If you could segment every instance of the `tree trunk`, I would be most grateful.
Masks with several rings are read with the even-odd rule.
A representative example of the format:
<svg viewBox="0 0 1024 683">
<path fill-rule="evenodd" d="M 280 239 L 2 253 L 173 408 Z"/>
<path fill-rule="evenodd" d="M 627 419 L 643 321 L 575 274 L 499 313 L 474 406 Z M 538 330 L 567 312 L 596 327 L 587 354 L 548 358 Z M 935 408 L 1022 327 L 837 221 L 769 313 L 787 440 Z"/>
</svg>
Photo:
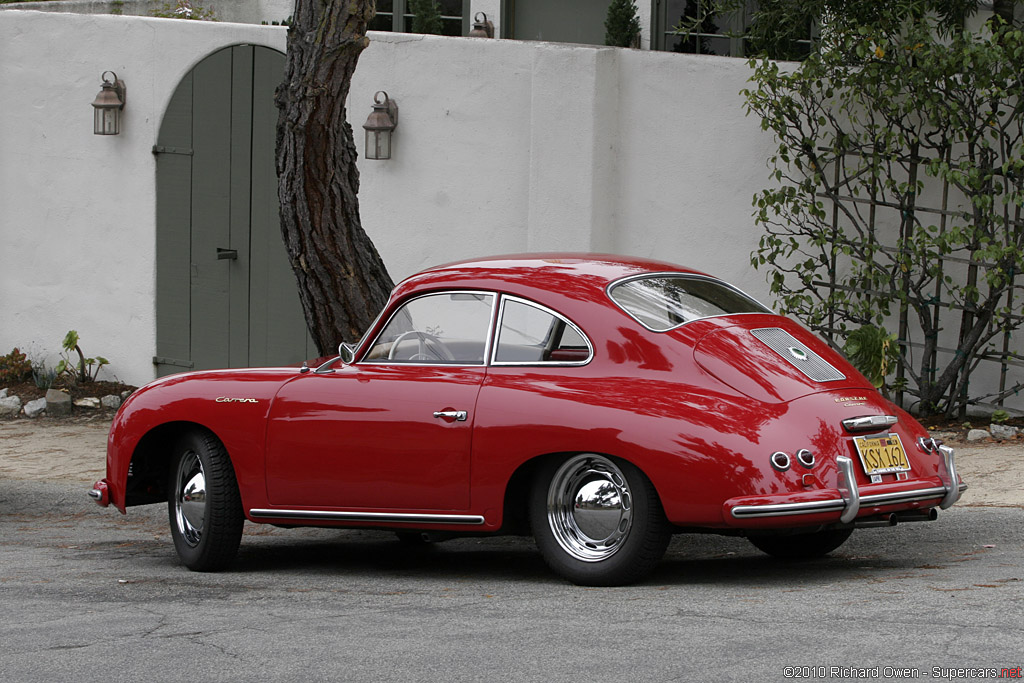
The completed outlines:
<svg viewBox="0 0 1024 683">
<path fill-rule="evenodd" d="M 274 96 L 280 112 L 277 130 L 276 153 L 282 233 L 290 262 L 297 278 L 299 294 L 312 338 L 323 356 L 333 353 L 340 341 L 355 341 L 361 336 L 388 298 L 393 283 L 373 243 L 364 232 L 359 219 L 357 153 L 345 108 L 351 78 L 362 50 L 367 46 L 366 29 L 375 12 L 375 0 L 297 0 L 287 42 L 287 62 L 284 81 Z"/>
</svg>

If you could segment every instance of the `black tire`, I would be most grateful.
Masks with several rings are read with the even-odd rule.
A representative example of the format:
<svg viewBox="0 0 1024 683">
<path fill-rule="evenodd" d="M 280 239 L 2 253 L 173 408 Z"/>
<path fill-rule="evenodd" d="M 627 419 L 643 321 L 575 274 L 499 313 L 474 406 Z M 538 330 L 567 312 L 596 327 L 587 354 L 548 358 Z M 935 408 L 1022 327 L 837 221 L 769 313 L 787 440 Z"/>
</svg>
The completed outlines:
<svg viewBox="0 0 1024 683">
<path fill-rule="evenodd" d="M 237 555 L 245 519 L 235 473 L 228 454 L 218 439 L 210 431 L 196 430 L 182 435 L 175 444 L 168 479 L 168 510 L 171 533 L 177 553 L 185 566 L 194 571 L 218 571 L 228 566 Z"/>
<path fill-rule="evenodd" d="M 671 537 L 671 527 L 667 521 L 654 486 L 638 468 L 620 459 L 594 454 L 578 454 L 562 459 L 553 459 L 541 466 L 535 475 L 529 501 L 530 522 L 536 542 L 546 562 L 552 570 L 575 584 L 589 586 L 617 586 L 635 582 L 650 573 L 663 556 Z M 581 499 L 586 501 L 582 506 L 576 503 Z"/>
<path fill-rule="evenodd" d="M 767 554 L 780 559 L 791 560 L 803 560 L 821 557 L 840 547 L 852 534 L 853 529 L 832 529 L 813 532 L 782 535 L 751 535 L 747 538 L 754 546 Z"/>
</svg>

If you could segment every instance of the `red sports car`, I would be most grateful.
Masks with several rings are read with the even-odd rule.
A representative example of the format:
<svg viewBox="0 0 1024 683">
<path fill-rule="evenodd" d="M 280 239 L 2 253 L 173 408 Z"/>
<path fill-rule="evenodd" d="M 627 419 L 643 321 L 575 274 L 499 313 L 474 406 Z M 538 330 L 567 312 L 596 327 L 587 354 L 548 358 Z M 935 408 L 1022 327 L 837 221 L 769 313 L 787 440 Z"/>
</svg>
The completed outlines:
<svg viewBox="0 0 1024 683">
<path fill-rule="evenodd" d="M 175 375 L 155 381 L 128 398 L 113 422 L 108 441 L 107 475 L 89 494 L 100 504 L 119 508 L 166 501 L 174 544 L 184 565 L 199 571 L 222 569 L 236 557 L 244 521 L 288 526 L 305 525 L 391 529 L 406 539 L 484 533 L 532 533 L 548 565 L 573 583 L 615 586 L 640 579 L 658 563 L 673 532 L 695 531 L 742 535 L 770 555 L 792 558 L 820 556 L 839 547 L 855 529 L 931 519 L 955 502 L 965 487 L 958 479 L 952 450 L 936 442 L 911 416 L 878 394 L 849 363 L 809 331 L 714 277 L 664 262 L 602 255 L 545 254 L 496 257 L 437 266 L 403 281 L 361 341 L 318 367 L 219 370 Z"/>
</svg>

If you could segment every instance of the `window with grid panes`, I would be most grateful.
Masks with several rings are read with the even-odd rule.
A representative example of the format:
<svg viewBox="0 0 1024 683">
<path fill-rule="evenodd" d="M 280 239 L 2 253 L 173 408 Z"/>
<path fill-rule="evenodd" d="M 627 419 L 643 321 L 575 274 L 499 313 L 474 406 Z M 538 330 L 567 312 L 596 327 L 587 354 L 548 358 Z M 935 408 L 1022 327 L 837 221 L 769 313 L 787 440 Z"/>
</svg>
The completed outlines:
<svg viewBox="0 0 1024 683">
<path fill-rule="evenodd" d="M 411 32 L 414 15 L 408 11 L 409 7 L 407 0 L 376 0 L 376 14 L 369 26 L 369 30 L 403 32 Z M 442 20 L 442 34 L 452 36 L 462 36 L 468 33 L 469 0 L 436 0 L 440 8 Z"/>
<path fill-rule="evenodd" d="M 744 35 L 749 30 L 758 5 L 757 0 L 748 0 L 743 8 L 734 12 L 714 13 L 714 0 L 655 0 L 655 15 L 658 27 L 655 45 L 656 49 L 681 53 L 741 57 L 748 56 L 758 49 Z M 801 58 L 808 54 L 812 44 L 812 22 L 808 21 L 806 31 L 793 39 L 786 58 Z M 684 23 L 688 25 L 696 20 L 700 20 L 695 30 L 688 35 L 676 35 L 675 29 Z"/>
</svg>

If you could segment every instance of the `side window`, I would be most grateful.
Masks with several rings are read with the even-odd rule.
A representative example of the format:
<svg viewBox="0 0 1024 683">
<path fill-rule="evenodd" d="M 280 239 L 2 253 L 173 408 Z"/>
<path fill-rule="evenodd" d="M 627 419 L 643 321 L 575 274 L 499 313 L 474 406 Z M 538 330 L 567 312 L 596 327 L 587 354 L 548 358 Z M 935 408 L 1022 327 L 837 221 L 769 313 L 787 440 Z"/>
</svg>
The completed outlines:
<svg viewBox="0 0 1024 683">
<path fill-rule="evenodd" d="M 591 346 L 578 329 L 564 318 L 550 310 L 525 301 L 505 296 L 502 303 L 501 316 L 493 362 L 497 364 L 586 363 L 591 359 Z"/>
<path fill-rule="evenodd" d="M 483 365 L 494 300 L 494 294 L 467 292 L 449 292 L 419 297 L 410 301 L 398 310 L 377 338 L 364 358 L 363 362 L 390 363 Z"/>
</svg>

